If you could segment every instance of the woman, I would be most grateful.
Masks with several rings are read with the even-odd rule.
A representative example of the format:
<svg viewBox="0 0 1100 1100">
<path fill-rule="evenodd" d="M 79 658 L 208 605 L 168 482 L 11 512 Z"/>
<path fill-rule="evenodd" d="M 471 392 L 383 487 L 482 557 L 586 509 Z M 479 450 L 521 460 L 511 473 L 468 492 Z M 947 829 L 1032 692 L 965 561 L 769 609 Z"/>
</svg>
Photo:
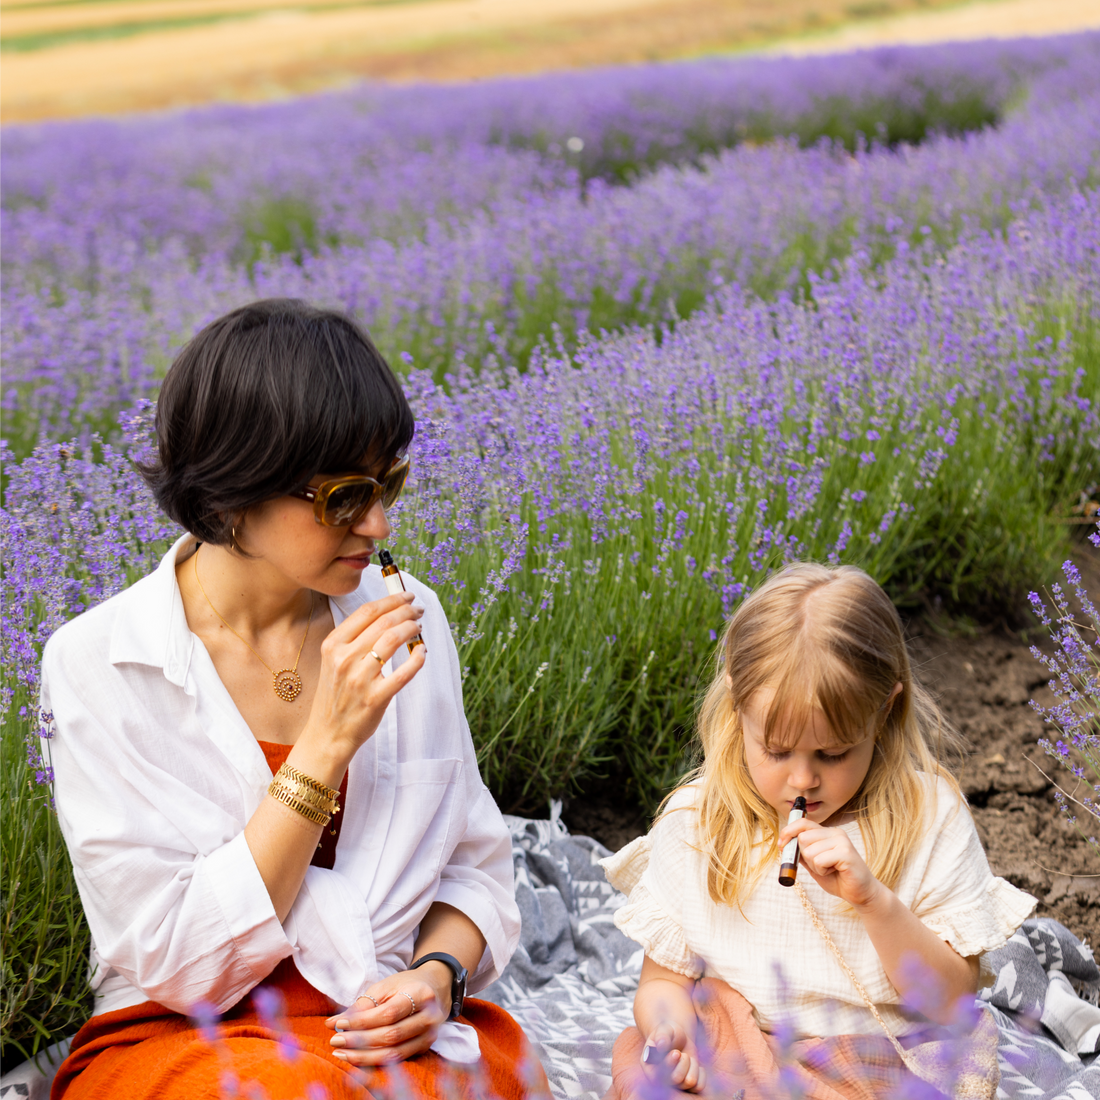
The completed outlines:
<svg viewBox="0 0 1100 1100">
<path fill-rule="evenodd" d="M 522 1097 L 546 1084 L 514 1021 L 495 1006 L 462 998 L 500 975 L 518 940 L 509 835 L 479 772 L 462 708 L 460 671 L 446 616 L 433 592 L 406 576 L 408 591 L 391 594 L 371 557 L 390 533 L 385 511 L 404 486 L 414 418 L 396 380 L 368 338 L 346 317 L 283 299 L 247 305 L 208 325 L 181 352 L 166 377 L 157 409 L 158 458 L 143 471 L 160 505 L 187 530 L 153 574 L 61 628 L 45 647 L 42 707 L 52 714 L 56 806 L 91 930 L 96 1015 L 79 1033 L 53 1087 L 53 1100 L 200 1098 L 247 1092 L 254 1079 L 269 1097 L 364 1097 L 385 1083 L 382 1068 L 401 1061 L 420 1095 L 482 1094 L 486 1082 L 501 1097 Z M 260 983 L 281 990 L 286 1017 L 273 1019 L 272 999 L 248 997 Z M 217 1038 L 186 1016 L 223 1013 Z"/>
</svg>

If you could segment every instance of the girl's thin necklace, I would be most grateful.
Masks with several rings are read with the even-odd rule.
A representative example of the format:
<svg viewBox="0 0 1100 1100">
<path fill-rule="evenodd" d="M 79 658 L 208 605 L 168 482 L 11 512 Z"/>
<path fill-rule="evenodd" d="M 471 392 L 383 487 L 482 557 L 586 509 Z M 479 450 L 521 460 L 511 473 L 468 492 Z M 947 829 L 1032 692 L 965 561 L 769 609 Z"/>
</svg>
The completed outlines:
<svg viewBox="0 0 1100 1100">
<path fill-rule="evenodd" d="M 235 631 L 215 608 L 199 578 L 197 566 L 198 550 L 194 555 L 194 572 L 196 581 L 210 608 L 227 629 L 241 641 L 273 675 L 273 690 L 278 697 L 287 702 L 293 702 L 302 690 L 302 681 L 297 671 L 298 666 L 310 628 L 315 608 L 315 593 L 311 593 L 311 610 L 305 633 L 298 651 L 293 668 L 277 670 L 273 669 L 240 634 Z"/>
</svg>

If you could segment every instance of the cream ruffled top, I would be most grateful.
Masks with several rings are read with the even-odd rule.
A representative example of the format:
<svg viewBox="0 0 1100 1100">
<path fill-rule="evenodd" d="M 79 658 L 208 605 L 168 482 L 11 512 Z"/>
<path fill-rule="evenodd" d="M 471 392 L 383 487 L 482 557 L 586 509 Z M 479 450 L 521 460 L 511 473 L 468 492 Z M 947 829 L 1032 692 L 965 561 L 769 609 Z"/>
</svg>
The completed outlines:
<svg viewBox="0 0 1100 1100">
<path fill-rule="evenodd" d="M 809 918 L 795 890 L 778 885 L 778 868 L 766 871 L 743 907 L 715 904 L 707 889 L 707 860 L 698 837 L 694 807 L 697 786 L 689 785 L 676 794 L 652 831 L 601 862 L 610 883 L 629 897 L 614 917 L 616 925 L 644 948 L 647 955 L 660 965 L 689 977 L 717 977 L 741 992 L 753 1006 L 761 1029 L 772 1032 L 781 1021 L 791 1021 L 799 1038 L 847 1034 L 882 1034 L 881 1029 Z M 926 925 L 964 957 L 979 955 L 1004 944 L 1036 905 L 1035 899 L 992 874 L 969 811 L 945 780 L 928 778 L 935 791 L 925 822 L 914 822 L 914 848 L 895 893 Z M 901 1011 L 899 1000 L 860 921 L 802 871 L 799 880 L 845 958 L 896 1036 L 920 1029 L 923 1021 Z M 865 853 L 858 823 L 842 825 L 861 854 Z"/>
</svg>

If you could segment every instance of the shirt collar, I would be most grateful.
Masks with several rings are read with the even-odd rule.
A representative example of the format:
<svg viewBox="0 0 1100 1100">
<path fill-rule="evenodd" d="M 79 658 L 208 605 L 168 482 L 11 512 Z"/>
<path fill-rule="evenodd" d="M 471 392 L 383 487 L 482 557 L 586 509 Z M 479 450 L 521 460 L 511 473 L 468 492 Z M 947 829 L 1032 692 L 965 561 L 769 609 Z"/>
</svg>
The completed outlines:
<svg viewBox="0 0 1100 1100">
<path fill-rule="evenodd" d="M 195 637 L 189 628 L 176 576 L 176 566 L 190 557 L 198 546 L 198 540 L 192 534 L 185 534 L 176 541 L 166 554 L 155 571 L 115 597 L 119 607 L 111 638 L 109 657 L 112 664 L 137 663 L 162 668 L 168 681 L 180 687 L 184 685 L 194 650 Z M 330 607 L 337 625 L 370 598 L 363 585 L 345 596 L 330 598 Z"/>
<path fill-rule="evenodd" d="M 197 541 L 193 535 L 185 534 L 170 548 L 155 571 L 118 595 L 118 610 L 111 636 L 109 658 L 111 664 L 136 663 L 162 668 L 167 679 L 176 686 L 183 686 L 192 657 L 195 639 L 188 625 L 175 573 L 176 565 L 194 553 Z"/>
</svg>

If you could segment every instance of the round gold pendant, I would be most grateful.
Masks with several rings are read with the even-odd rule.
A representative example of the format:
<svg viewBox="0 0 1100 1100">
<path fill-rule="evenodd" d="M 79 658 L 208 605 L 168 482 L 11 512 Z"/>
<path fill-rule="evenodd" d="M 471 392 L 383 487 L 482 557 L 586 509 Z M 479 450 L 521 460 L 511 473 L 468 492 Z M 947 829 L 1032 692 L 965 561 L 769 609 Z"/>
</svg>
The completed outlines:
<svg viewBox="0 0 1100 1100">
<path fill-rule="evenodd" d="M 296 671 L 291 669 L 283 669 L 273 673 L 273 687 L 276 695 L 284 701 L 293 702 L 302 691 L 302 680 Z"/>
</svg>

